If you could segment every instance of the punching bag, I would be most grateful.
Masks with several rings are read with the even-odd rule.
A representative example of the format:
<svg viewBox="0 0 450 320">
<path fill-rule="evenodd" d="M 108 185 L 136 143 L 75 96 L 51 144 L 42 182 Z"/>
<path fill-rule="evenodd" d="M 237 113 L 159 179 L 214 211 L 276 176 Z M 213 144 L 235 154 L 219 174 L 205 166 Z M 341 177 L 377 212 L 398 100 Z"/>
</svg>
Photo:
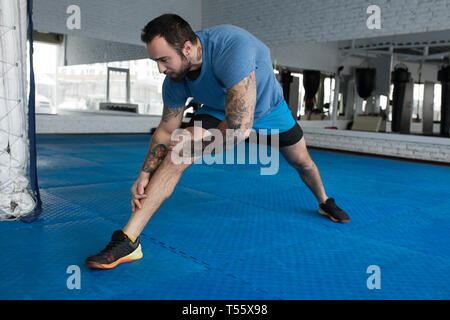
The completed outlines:
<svg viewBox="0 0 450 320">
<path fill-rule="evenodd" d="M 440 81 L 442 86 L 441 97 L 441 114 L 440 131 L 440 135 L 446 136 L 450 136 L 450 66 L 446 66 L 441 69 L 438 73 L 438 81 Z"/>
<path fill-rule="evenodd" d="M 319 88 L 320 84 L 321 75 L 320 71 L 312 70 L 304 70 L 303 73 L 303 86 L 305 90 L 305 107 L 306 111 L 312 111 L 312 110 L 314 106 L 314 98 Z"/>
<path fill-rule="evenodd" d="M 361 98 L 365 100 L 371 96 L 374 89 L 375 89 L 376 69 L 372 68 L 358 68 L 355 70 L 356 86 L 358 94 Z"/>
<path fill-rule="evenodd" d="M 392 81 L 394 85 L 392 107 L 392 129 L 391 127 L 392 132 L 400 132 L 401 116 L 404 103 L 406 89 L 406 85 L 410 80 L 410 74 L 406 66 L 400 66 L 395 68 L 395 69 L 392 73 Z"/>
<path fill-rule="evenodd" d="M 289 70 L 283 69 L 280 73 L 280 80 L 282 87 L 283 91 L 283 95 L 286 102 L 289 102 L 290 86 L 291 83 L 293 79 Z"/>
</svg>

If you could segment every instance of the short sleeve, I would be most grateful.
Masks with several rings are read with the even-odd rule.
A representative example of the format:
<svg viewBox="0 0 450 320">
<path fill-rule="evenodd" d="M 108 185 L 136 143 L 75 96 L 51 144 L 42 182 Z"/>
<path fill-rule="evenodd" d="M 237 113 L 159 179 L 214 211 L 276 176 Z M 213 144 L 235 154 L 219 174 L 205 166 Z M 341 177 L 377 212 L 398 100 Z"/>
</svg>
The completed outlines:
<svg viewBox="0 0 450 320">
<path fill-rule="evenodd" d="M 253 71 L 256 69 L 256 48 L 248 38 L 242 36 L 238 36 L 226 46 L 214 57 L 214 61 L 212 61 L 215 75 L 220 82 L 228 89 L 232 87 L 241 81 Z"/>
<path fill-rule="evenodd" d="M 170 79 L 167 75 L 163 83 L 162 89 L 163 105 L 172 108 L 178 108 L 184 106 L 188 97 L 184 83 L 185 82 L 176 83 L 170 80 Z"/>
</svg>

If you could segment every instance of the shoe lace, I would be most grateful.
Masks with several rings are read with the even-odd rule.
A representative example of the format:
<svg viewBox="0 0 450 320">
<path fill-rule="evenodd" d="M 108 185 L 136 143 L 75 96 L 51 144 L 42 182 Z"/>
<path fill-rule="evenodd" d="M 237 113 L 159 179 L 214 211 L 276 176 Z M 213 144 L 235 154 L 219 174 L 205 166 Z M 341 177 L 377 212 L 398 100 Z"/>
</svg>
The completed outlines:
<svg viewBox="0 0 450 320">
<path fill-rule="evenodd" d="M 122 241 L 112 240 L 108 243 L 108 244 L 105 249 L 104 249 L 99 253 L 109 253 L 115 249 L 121 242 Z"/>
</svg>

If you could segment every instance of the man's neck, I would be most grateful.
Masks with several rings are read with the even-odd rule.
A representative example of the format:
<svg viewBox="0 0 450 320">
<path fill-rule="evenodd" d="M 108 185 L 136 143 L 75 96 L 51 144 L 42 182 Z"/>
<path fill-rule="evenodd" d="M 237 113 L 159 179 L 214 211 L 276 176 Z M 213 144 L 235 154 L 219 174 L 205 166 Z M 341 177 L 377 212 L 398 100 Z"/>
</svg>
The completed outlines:
<svg viewBox="0 0 450 320">
<path fill-rule="evenodd" d="M 197 45 L 193 50 L 193 54 L 191 60 L 192 67 L 191 67 L 189 72 L 187 75 L 190 80 L 194 80 L 197 79 L 201 72 L 202 63 L 203 59 L 203 50 L 200 39 L 197 36 Z"/>
<path fill-rule="evenodd" d="M 201 68 L 199 69 L 197 69 L 193 71 L 191 71 L 187 73 L 187 77 L 192 81 L 196 80 L 199 76 L 201 72 Z"/>
</svg>

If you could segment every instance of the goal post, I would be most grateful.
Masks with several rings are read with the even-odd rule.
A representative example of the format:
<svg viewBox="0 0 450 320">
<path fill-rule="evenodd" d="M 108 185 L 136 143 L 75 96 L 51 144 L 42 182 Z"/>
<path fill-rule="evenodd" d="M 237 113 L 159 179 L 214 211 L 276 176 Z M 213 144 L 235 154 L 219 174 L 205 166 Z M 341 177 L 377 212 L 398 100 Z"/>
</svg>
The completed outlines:
<svg viewBox="0 0 450 320">
<path fill-rule="evenodd" d="M 32 0 L 0 0 L 0 220 L 16 220 L 21 219 L 25 222 L 32 222 L 40 215 L 42 207 L 37 180 L 36 162 L 35 101 L 34 75 L 32 61 L 33 40 L 32 7 Z M 27 33 L 29 37 L 30 62 L 29 67 L 30 78 L 29 87 L 29 97 L 27 90 Z"/>
</svg>

